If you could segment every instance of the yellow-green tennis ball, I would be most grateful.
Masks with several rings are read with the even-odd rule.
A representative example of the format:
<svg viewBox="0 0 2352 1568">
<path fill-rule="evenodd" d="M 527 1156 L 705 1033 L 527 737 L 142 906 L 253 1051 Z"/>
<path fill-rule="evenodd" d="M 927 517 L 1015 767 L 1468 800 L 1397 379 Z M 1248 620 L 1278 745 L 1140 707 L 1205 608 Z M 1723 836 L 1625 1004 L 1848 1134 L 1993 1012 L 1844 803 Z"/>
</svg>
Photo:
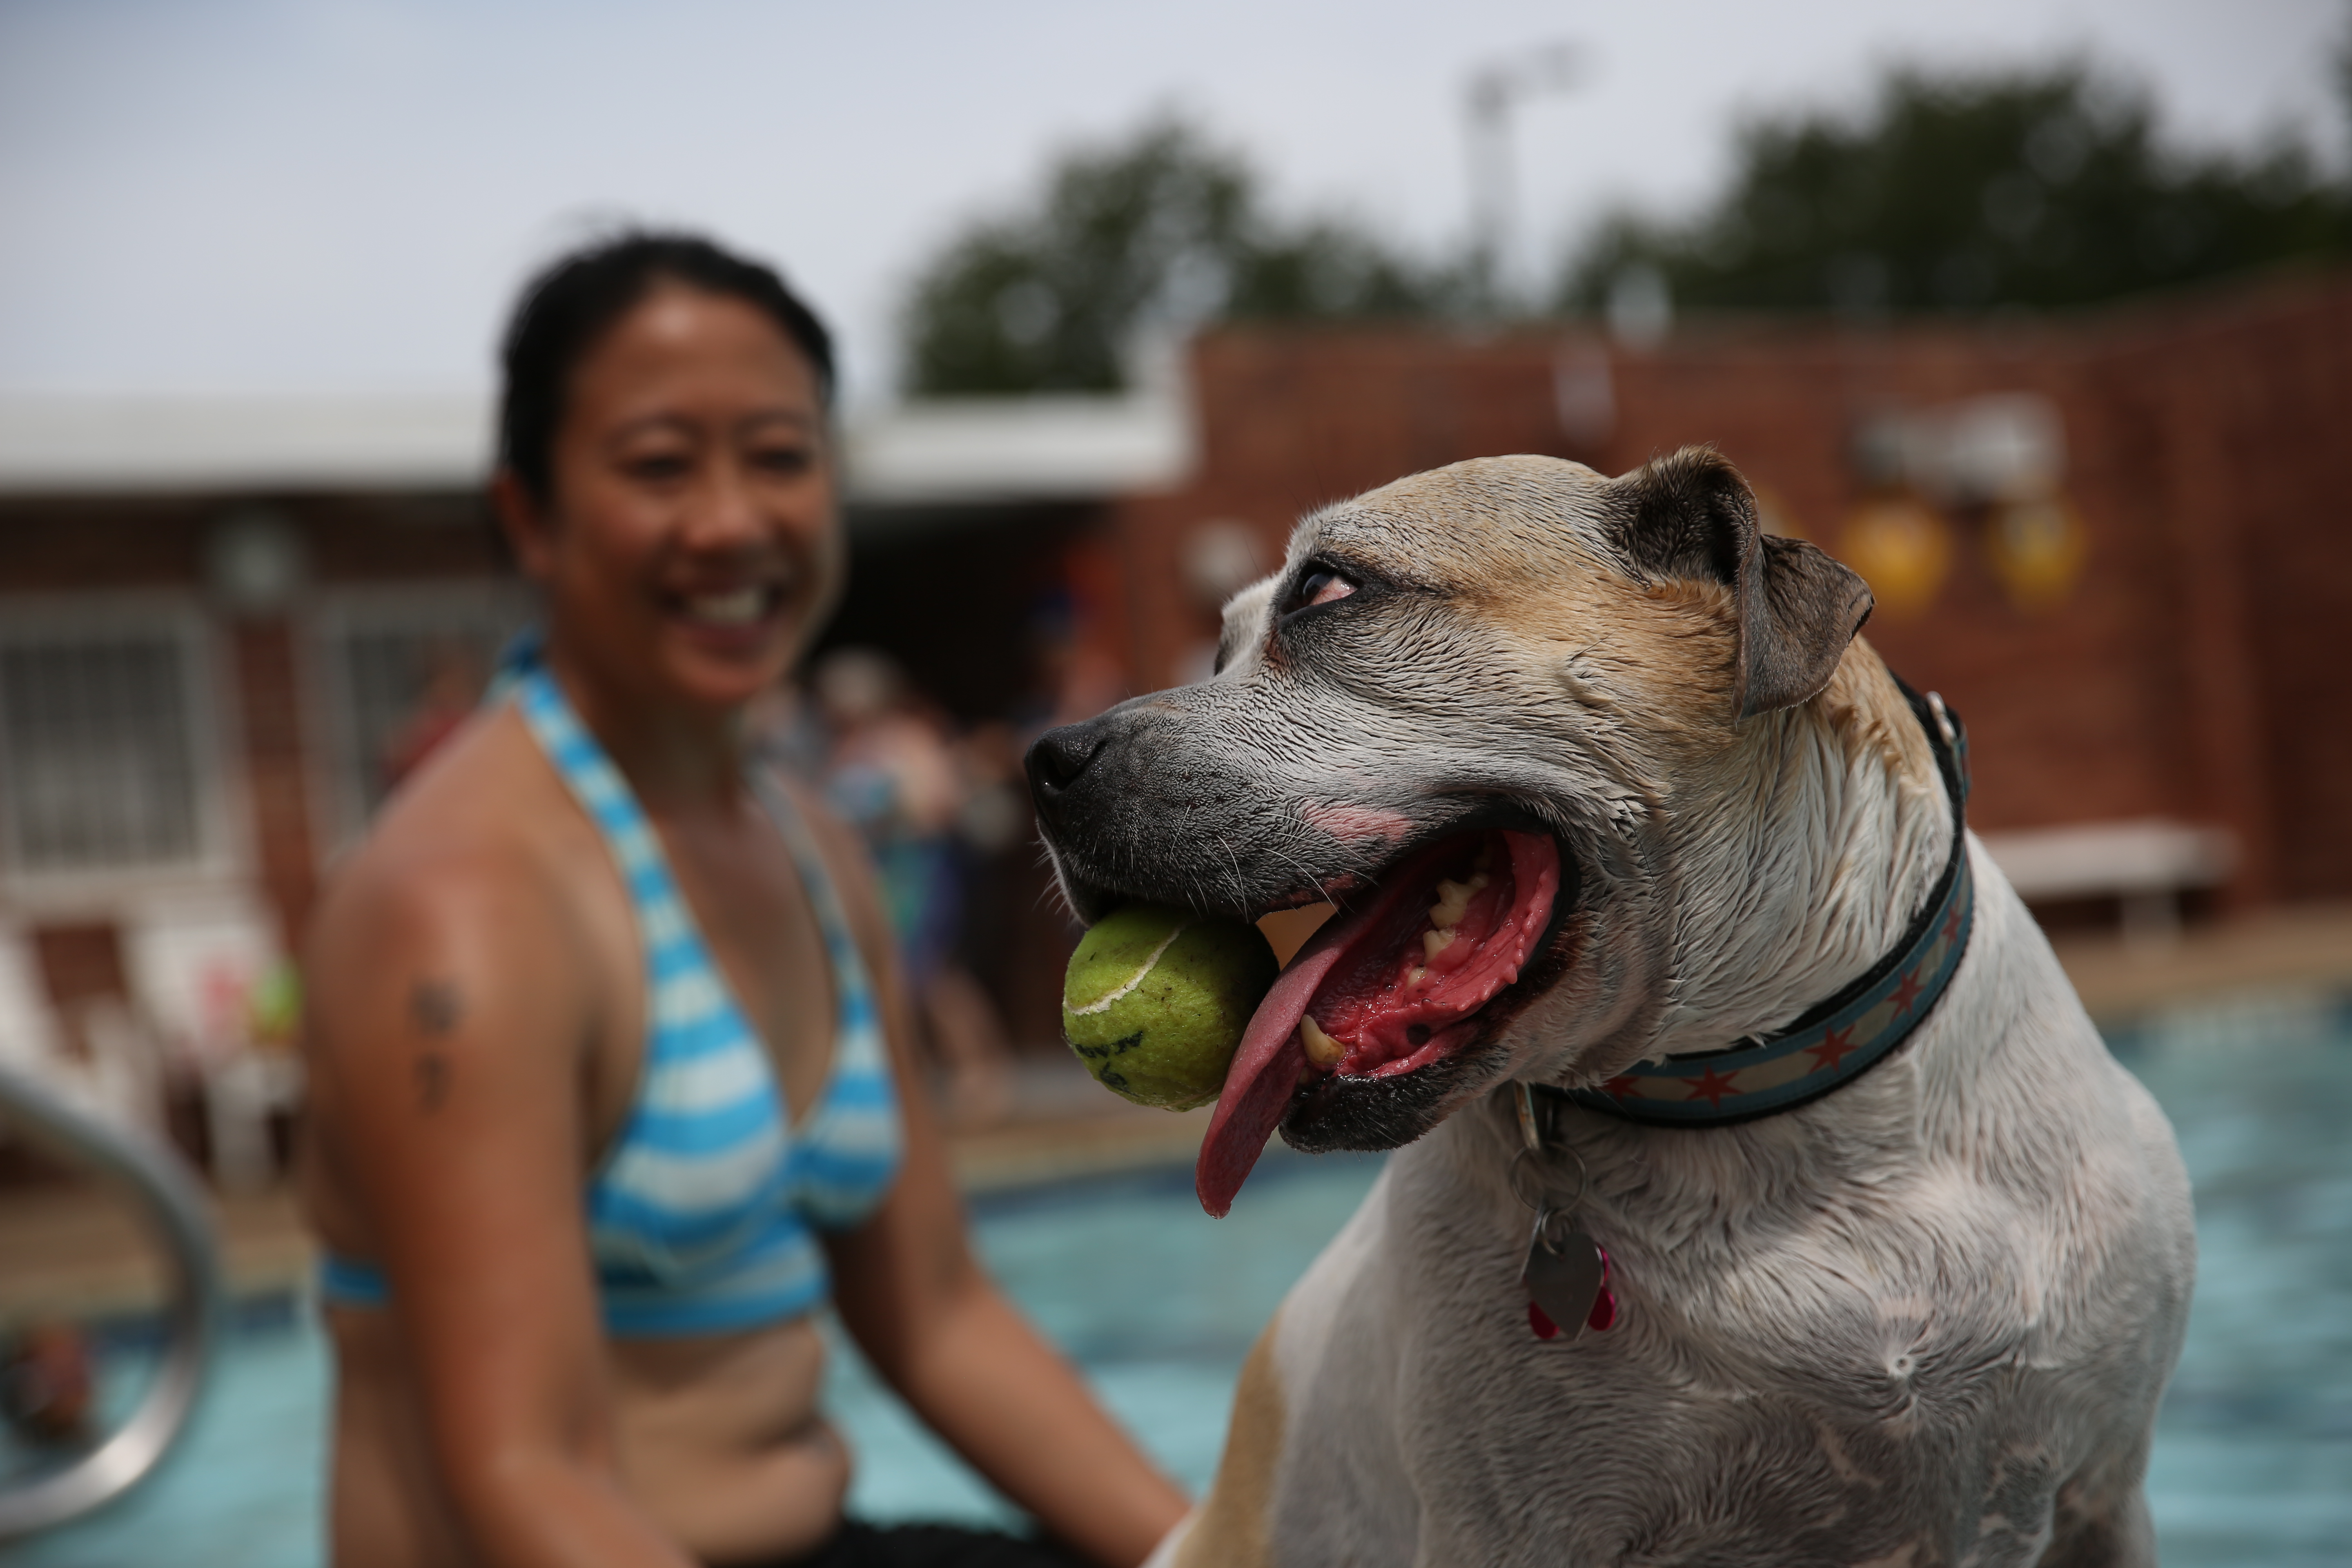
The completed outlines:
<svg viewBox="0 0 2352 1568">
<path fill-rule="evenodd" d="M 1164 906 L 1135 904 L 1121 908 L 1087 930 L 1067 966 L 1062 1017 L 1067 1041 L 1099 1082 L 1133 1101 L 1179 1110 L 1192 1109 L 1215 1099 L 1251 1016 L 1276 976 L 1279 965 L 1266 939 L 1254 925 L 1202 917 Z"/>
</svg>

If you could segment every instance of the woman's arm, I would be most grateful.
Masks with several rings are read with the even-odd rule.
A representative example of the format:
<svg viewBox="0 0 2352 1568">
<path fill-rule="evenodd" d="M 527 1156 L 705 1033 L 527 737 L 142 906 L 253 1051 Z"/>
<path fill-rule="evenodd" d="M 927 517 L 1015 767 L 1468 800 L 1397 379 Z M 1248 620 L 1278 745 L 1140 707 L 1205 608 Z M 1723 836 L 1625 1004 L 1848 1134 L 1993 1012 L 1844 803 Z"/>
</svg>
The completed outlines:
<svg viewBox="0 0 2352 1568">
<path fill-rule="evenodd" d="M 847 833 L 804 805 L 817 828 L 878 991 L 906 1132 L 907 1159 L 878 1213 L 857 1230 L 827 1238 L 842 1320 L 871 1362 L 926 1422 L 1004 1494 L 1034 1514 L 1055 1536 L 1111 1568 L 1138 1564 L 1185 1512 L 1187 1501 L 1098 1406 L 1074 1368 L 1043 1341 L 983 1272 L 970 1252 L 944 1147 L 920 1083 L 911 1069 L 908 1008 L 897 979 L 887 928 L 859 849 Z"/>
<path fill-rule="evenodd" d="M 453 855 L 428 866 L 363 866 L 329 898 L 311 942 L 310 1034 L 318 1137 L 346 1180 L 372 1249 L 388 1277 L 399 1335 L 416 1370 L 431 1444 L 447 1495 L 474 1553 L 500 1568 L 691 1568 L 688 1559 L 627 1500 L 616 1478 L 601 1335 L 581 1209 L 587 1061 L 596 1006 L 559 909 L 525 865 L 469 863 Z"/>
</svg>

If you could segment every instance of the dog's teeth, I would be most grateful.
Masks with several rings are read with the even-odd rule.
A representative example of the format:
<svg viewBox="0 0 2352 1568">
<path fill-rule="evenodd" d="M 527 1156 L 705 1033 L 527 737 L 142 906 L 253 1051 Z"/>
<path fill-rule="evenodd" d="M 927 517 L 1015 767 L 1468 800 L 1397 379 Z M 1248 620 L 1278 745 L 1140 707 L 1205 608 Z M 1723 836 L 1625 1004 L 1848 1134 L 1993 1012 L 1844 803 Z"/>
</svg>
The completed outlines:
<svg viewBox="0 0 2352 1568">
<path fill-rule="evenodd" d="M 1422 938 L 1426 960 L 1432 963 L 1453 943 L 1457 934 L 1453 929 L 1424 930 Z"/>
<path fill-rule="evenodd" d="M 1470 900 L 1488 884 L 1489 879 L 1484 872 L 1477 872 L 1465 881 L 1441 879 L 1436 886 L 1439 900 L 1428 910 L 1430 924 L 1434 928 L 1450 930 L 1458 926 L 1466 914 Z"/>
<path fill-rule="evenodd" d="M 1330 1070 L 1336 1068 L 1344 1053 L 1345 1047 L 1329 1035 L 1309 1016 L 1301 1015 L 1299 1027 L 1306 1051 L 1310 1062 L 1322 1070 Z"/>
<path fill-rule="evenodd" d="M 1428 977 L 1428 969 L 1424 966 L 1415 966 L 1408 973 L 1406 984 L 1410 986 L 1422 984 Z"/>
</svg>

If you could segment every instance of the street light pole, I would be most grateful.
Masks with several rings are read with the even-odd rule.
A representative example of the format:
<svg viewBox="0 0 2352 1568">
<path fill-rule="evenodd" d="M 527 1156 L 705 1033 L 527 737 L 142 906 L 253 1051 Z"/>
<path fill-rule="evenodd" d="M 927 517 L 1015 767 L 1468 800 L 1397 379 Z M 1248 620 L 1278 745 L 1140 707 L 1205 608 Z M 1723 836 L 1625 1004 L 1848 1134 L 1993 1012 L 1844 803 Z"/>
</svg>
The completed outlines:
<svg viewBox="0 0 2352 1568">
<path fill-rule="evenodd" d="M 1575 45 L 1562 42 L 1539 47 L 1472 70 L 1465 84 L 1465 140 L 1471 204 L 1471 260 L 1476 308 L 1484 314 L 1497 314 L 1505 302 L 1516 223 L 1517 192 L 1512 143 L 1512 111 L 1520 100 L 1541 93 L 1562 91 L 1577 84 L 1581 73 L 1582 53 Z"/>
</svg>

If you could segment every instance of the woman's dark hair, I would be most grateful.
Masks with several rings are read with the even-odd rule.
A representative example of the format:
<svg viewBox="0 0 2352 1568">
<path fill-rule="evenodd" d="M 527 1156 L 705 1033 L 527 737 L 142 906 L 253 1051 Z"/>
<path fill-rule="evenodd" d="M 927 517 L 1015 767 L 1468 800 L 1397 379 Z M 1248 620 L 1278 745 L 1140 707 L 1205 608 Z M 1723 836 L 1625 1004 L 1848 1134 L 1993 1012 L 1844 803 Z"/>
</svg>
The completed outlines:
<svg viewBox="0 0 2352 1568">
<path fill-rule="evenodd" d="M 502 343 L 503 386 L 499 424 L 499 458 L 541 502 L 551 495 L 552 449 L 574 369 L 598 339 L 660 283 L 669 281 L 745 301 L 764 311 L 807 357 L 815 374 L 821 402 L 830 408 L 835 373 L 831 337 L 824 326 L 772 268 L 732 254 L 700 236 L 635 230 L 573 252 L 543 269 L 526 288 Z"/>
</svg>

